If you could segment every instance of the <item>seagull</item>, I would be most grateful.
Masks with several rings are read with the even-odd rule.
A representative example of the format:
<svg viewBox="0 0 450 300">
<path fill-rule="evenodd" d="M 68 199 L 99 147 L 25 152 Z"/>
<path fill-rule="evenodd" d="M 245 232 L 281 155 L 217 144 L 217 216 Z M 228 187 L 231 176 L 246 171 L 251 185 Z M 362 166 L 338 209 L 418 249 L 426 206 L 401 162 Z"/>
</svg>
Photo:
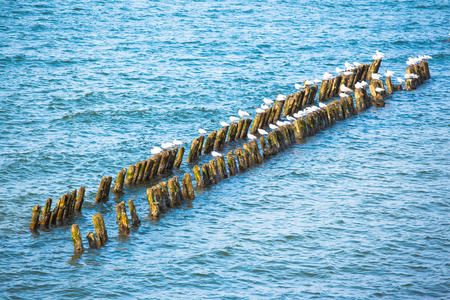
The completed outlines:
<svg viewBox="0 0 450 300">
<path fill-rule="evenodd" d="M 428 55 L 424 55 L 423 57 L 425 60 L 432 59 L 432 57 Z"/>
<path fill-rule="evenodd" d="M 284 122 L 280 121 L 277 121 L 276 124 L 278 126 L 284 126 L 285 125 Z"/>
<path fill-rule="evenodd" d="M 290 116 L 286 116 L 286 119 L 290 121 L 295 121 L 296 119 L 295 118 Z"/>
<path fill-rule="evenodd" d="M 206 134 L 207 132 L 206 131 L 202 129 L 198 129 L 198 132 L 201 134 Z"/>
<path fill-rule="evenodd" d="M 384 58 L 385 57 L 385 53 L 379 52 L 381 51 L 376 50 L 376 55 L 378 55 Z"/>
<path fill-rule="evenodd" d="M 229 126 L 229 124 L 223 121 L 220 121 L 220 125 L 224 127 Z"/>
<path fill-rule="evenodd" d="M 242 118 L 250 116 L 251 115 L 247 112 L 243 111 L 240 109 L 239 108 L 238 115 Z"/>
<path fill-rule="evenodd" d="M 292 123 L 288 121 L 284 121 L 283 124 L 285 125 L 289 125 Z"/>
<path fill-rule="evenodd" d="M 155 146 L 157 147 L 155 147 L 149 151 L 153 154 L 158 154 L 162 152 L 163 150 L 162 148 Z"/>
<path fill-rule="evenodd" d="M 313 83 L 321 83 L 321 80 L 317 79 L 312 80 L 315 82 Z"/>
<path fill-rule="evenodd" d="M 268 135 L 268 132 L 262 129 L 258 129 L 258 132 L 262 135 Z"/>
<path fill-rule="evenodd" d="M 387 70 L 386 72 L 385 70 L 384 76 L 386 77 L 390 77 L 394 76 L 395 72 Z"/>
<path fill-rule="evenodd" d="M 309 80 L 306 80 L 304 83 L 305 86 L 309 86 L 314 84 L 314 82 Z"/>
<path fill-rule="evenodd" d="M 333 79 L 333 75 L 327 72 L 325 73 L 324 73 L 322 77 L 324 81 L 325 80 Z"/>
<path fill-rule="evenodd" d="M 269 106 L 265 104 L 262 104 L 261 107 L 261 109 L 265 110 L 269 109 Z"/>
<path fill-rule="evenodd" d="M 364 87 L 368 85 L 369 84 L 365 81 L 362 81 L 360 82 L 362 87 Z"/>
<path fill-rule="evenodd" d="M 347 71 L 342 74 L 348 76 L 355 74 L 356 73 L 349 71 Z"/>
<path fill-rule="evenodd" d="M 397 77 L 397 81 L 400 83 L 402 83 L 406 81 L 400 77 Z"/>
<path fill-rule="evenodd" d="M 277 128 L 279 127 L 273 124 L 269 124 L 269 128 L 273 130 L 279 129 Z"/>
<path fill-rule="evenodd" d="M 347 87 L 343 84 L 341 84 L 340 88 L 341 92 L 346 93 L 353 92 L 353 90 Z"/>
<path fill-rule="evenodd" d="M 270 105 L 274 103 L 274 101 L 270 99 L 266 98 L 264 98 L 263 101 L 266 105 Z"/>
<path fill-rule="evenodd" d="M 301 85 L 302 84 L 295 83 L 295 85 L 294 85 L 297 90 L 303 89 L 305 86 Z"/>
<path fill-rule="evenodd" d="M 341 73 L 347 71 L 345 69 L 341 69 L 338 67 L 337 66 L 335 70 L 337 74 L 338 73 Z"/>
<path fill-rule="evenodd" d="M 324 108 L 328 106 L 327 105 L 323 103 L 320 103 L 318 104 L 320 108 Z"/>
<path fill-rule="evenodd" d="M 172 145 L 178 146 L 179 145 L 183 145 L 183 142 L 178 140 L 174 139 L 172 143 L 174 144 Z"/>
<path fill-rule="evenodd" d="M 298 118 L 302 117 L 303 114 L 299 112 L 297 113 L 295 113 L 293 114 L 294 118 Z"/>
<path fill-rule="evenodd" d="M 371 78 L 377 80 L 381 79 L 382 75 L 381 75 L 377 73 L 372 73 L 371 77 L 373 77 Z"/>
<path fill-rule="evenodd" d="M 258 138 L 254 135 L 250 133 L 248 133 L 247 136 L 250 140 L 254 140 Z"/>
<path fill-rule="evenodd" d="M 347 62 L 344 63 L 346 64 L 344 64 L 348 71 L 349 70 L 353 70 L 354 68 L 355 67 L 351 64 Z"/>
<path fill-rule="evenodd" d="M 217 157 L 224 156 L 222 154 L 213 150 L 211 153 L 212 156 Z"/>
<path fill-rule="evenodd" d="M 359 67 L 361 64 L 357 62 L 355 62 L 352 64 L 356 67 Z"/>
<path fill-rule="evenodd" d="M 163 149 L 167 149 L 173 147 L 174 145 L 173 143 L 167 142 L 166 143 L 162 143 L 161 146 Z"/>
<path fill-rule="evenodd" d="M 265 110 L 258 108 L 256 108 L 256 113 L 260 114 L 258 113 L 264 113 L 265 111 Z"/>
<path fill-rule="evenodd" d="M 376 89 L 375 87 L 375 91 L 378 93 L 385 91 L 385 89 L 377 87 Z"/>
<path fill-rule="evenodd" d="M 360 82 L 356 82 L 358 83 L 355 83 L 355 89 L 359 89 L 363 88 L 362 84 Z"/>
<path fill-rule="evenodd" d="M 240 119 L 236 117 L 232 116 L 229 117 L 229 118 L 231 122 L 238 122 Z"/>
<path fill-rule="evenodd" d="M 343 98 L 349 97 L 349 95 L 345 93 L 340 93 L 339 96 Z"/>
<path fill-rule="evenodd" d="M 281 94 L 278 94 L 276 99 L 277 101 L 281 101 L 286 100 L 286 96 Z"/>
</svg>

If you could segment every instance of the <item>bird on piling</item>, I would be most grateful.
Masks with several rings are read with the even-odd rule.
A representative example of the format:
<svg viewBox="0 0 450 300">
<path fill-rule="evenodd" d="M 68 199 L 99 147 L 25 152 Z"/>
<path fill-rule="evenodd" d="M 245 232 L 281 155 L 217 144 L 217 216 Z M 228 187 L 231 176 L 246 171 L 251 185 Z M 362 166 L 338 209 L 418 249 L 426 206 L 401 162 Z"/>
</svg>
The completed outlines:
<svg viewBox="0 0 450 300">
<path fill-rule="evenodd" d="M 295 118 L 288 115 L 287 117 L 286 115 L 286 119 L 290 121 L 295 121 L 296 119 Z"/>
<path fill-rule="evenodd" d="M 353 92 L 353 90 L 347 87 L 343 84 L 341 84 L 340 89 L 340 91 L 344 93 L 348 93 Z"/>
<path fill-rule="evenodd" d="M 397 81 L 400 83 L 402 83 L 406 81 L 400 77 L 397 77 Z"/>
<path fill-rule="evenodd" d="M 328 106 L 326 104 L 319 102 L 319 104 L 318 104 L 320 108 L 325 108 Z"/>
<path fill-rule="evenodd" d="M 313 82 L 317 84 L 317 83 L 321 83 L 321 80 L 317 79 L 314 79 Z"/>
<path fill-rule="evenodd" d="M 207 132 L 203 129 L 198 129 L 198 132 L 201 134 L 206 134 Z"/>
<path fill-rule="evenodd" d="M 150 150 L 151 154 L 155 154 L 153 155 L 161 153 L 163 150 L 163 149 L 157 146 L 155 147 L 154 148 Z"/>
<path fill-rule="evenodd" d="M 249 113 L 244 111 L 240 109 L 239 108 L 238 115 L 242 118 L 249 117 L 250 115 Z"/>
<path fill-rule="evenodd" d="M 294 84 L 296 85 L 294 85 L 297 90 L 303 89 L 305 86 L 297 83 Z"/>
<path fill-rule="evenodd" d="M 355 67 L 359 67 L 361 64 L 357 62 L 353 62 L 353 64 Z"/>
<path fill-rule="evenodd" d="M 385 77 L 390 77 L 394 76 L 395 72 L 387 70 L 386 70 L 384 74 Z"/>
<path fill-rule="evenodd" d="M 335 71 L 337 72 L 335 73 L 339 73 L 337 74 L 345 72 L 347 70 L 343 69 L 342 69 L 338 67 L 336 67 Z"/>
<path fill-rule="evenodd" d="M 371 57 L 375 60 L 377 60 L 385 58 L 385 53 L 380 52 L 377 50 L 376 49 L 376 54 Z"/>
<path fill-rule="evenodd" d="M 309 80 L 306 80 L 304 83 L 305 86 L 310 86 L 314 84 L 314 82 Z"/>
<path fill-rule="evenodd" d="M 261 107 L 261 109 L 265 110 L 269 109 L 269 106 L 265 104 L 262 104 Z"/>
<path fill-rule="evenodd" d="M 344 64 L 348 71 L 350 71 L 354 69 L 355 67 L 351 64 L 347 62 L 344 63 L 346 64 Z"/>
<path fill-rule="evenodd" d="M 274 101 L 270 99 L 266 98 L 264 98 L 263 101 L 266 105 L 270 105 L 274 103 Z"/>
<path fill-rule="evenodd" d="M 293 114 L 294 117 L 298 119 L 299 118 L 300 118 L 304 115 L 303 112 L 299 111 L 299 112 Z"/>
<path fill-rule="evenodd" d="M 350 96 L 349 95 L 345 93 L 341 93 L 338 95 L 342 98 L 346 98 Z"/>
<path fill-rule="evenodd" d="M 355 74 L 356 73 L 349 71 L 347 71 L 342 74 L 348 76 Z"/>
<path fill-rule="evenodd" d="M 361 81 L 360 83 L 362 87 L 364 87 L 368 85 L 369 84 L 365 81 Z"/>
<path fill-rule="evenodd" d="M 224 156 L 222 154 L 213 150 L 211 153 L 212 156 L 217 157 Z"/>
<path fill-rule="evenodd" d="M 172 141 L 173 145 L 177 146 L 185 144 L 181 141 L 176 139 L 175 139 Z"/>
<path fill-rule="evenodd" d="M 254 135 L 250 133 L 248 133 L 247 136 L 250 140 L 254 140 L 258 138 Z"/>
<path fill-rule="evenodd" d="M 268 132 L 262 129 L 258 129 L 259 134 L 264 135 L 268 135 Z"/>
<path fill-rule="evenodd" d="M 378 87 L 374 89 L 376 90 L 375 91 L 378 93 L 382 93 L 381 92 L 385 91 L 385 89 Z"/>
<path fill-rule="evenodd" d="M 236 117 L 232 116 L 229 117 L 229 118 L 231 122 L 238 122 L 240 119 Z"/>
<path fill-rule="evenodd" d="M 281 94 L 278 94 L 276 100 L 278 101 L 282 101 L 286 100 L 286 96 Z"/>
<path fill-rule="evenodd" d="M 355 83 L 355 89 L 359 89 L 363 88 L 363 87 L 360 82 L 356 82 L 358 83 Z"/>
<path fill-rule="evenodd" d="M 335 77 L 331 74 L 327 72 L 325 73 L 324 73 L 322 77 L 324 81 L 325 80 L 329 80 L 334 78 Z"/>
<path fill-rule="evenodd" d="M 279 129 L 277 128 L 279 127 L 273 124 L 269 124 L 269 128 L 273 130 Z"/>
<path fill-rule="evenodd" d="M 161 146 L 163 149 L 167 149 L 173 147 L 174 145 L 175 144 L 168 142 L 164 142 L 166 143 L 162 143 Z"/>
<path fill-rule="evenodd" d="M 285 125 L 284 122 L 280 121 L 277 121 L 276 124 L 278 126 L 284 126 Z"/>
<path fill-rule="evenodd" d="M 373 78 L 371 79 L 378 80 L 382 78 L 382 75 L 377 73 L 372 73 L 371 77 Z"/>
<path fill-rule="evenodd" d="M 230 126 L 229 125 L 229 124 L 223 121 L 220 121 L 220 125 L 224 127 Z"/>
<path fill-rule="evenodd" d="M 256 113 L 263 113 L 266 111 L 263 109 L 257 108 L 255 109 Z"/>
</svg>

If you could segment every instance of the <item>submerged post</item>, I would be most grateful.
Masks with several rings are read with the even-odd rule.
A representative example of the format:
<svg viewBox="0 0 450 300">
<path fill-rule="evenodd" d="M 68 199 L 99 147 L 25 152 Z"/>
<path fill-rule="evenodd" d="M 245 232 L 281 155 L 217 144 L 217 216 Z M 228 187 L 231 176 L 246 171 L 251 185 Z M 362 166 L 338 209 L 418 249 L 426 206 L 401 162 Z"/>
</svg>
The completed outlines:
<svg viewBox="0 0 450 300">
<path fill-rule="evenodd" d="M 77 224 L 73 224 L 71 227 L 71 235 L 73 240 L 74 246 L 74 250 L 76 253 L 80 253 L 84 251 L 84 248 L 82 244 L 82 240 L 80 230 L 78 225 Z"/>
</svg>

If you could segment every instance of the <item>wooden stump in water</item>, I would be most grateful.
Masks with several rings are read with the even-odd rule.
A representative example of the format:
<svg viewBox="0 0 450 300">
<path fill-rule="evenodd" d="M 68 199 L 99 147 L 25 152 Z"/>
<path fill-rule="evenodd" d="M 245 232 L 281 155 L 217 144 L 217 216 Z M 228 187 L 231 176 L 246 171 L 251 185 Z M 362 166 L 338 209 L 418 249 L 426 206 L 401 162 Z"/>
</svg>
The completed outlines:
<svg viewBox="0 0 450 300">
<path fill-rule="evenodd" d="M 394 91 L 401 91 L 403 88 L 401 83 L 397 85 L 394 85 Z"/>
<path fill-rule="evenodd" d="M 261 164 L 262 162 L 262 157 L 257 143 L 256 140 L 252 140 L 248 143 L 249 147 L 252 161 L 256 164 Z"/>
<path fill-rule="evenodd" d="M 135 170 L 132 181 L 132 184 L 135 185 L 137 184 L 137 182 L 141 168 L 141 162 L 137 162 L 135 166 Z"/>
<path fill-rule="evenodd" d="M 132 166 L 129 166 L 125 179 L 124 184 L 128 185 L 132 184 L 133 179 L 136 167 L 135 165 L 130 165 Z"/>
<path fill-rule="evenodd" d="M 421 73 L 421 77 L 422 75 L 424 79 L 430 79 L 431 77 L 429 68 L 428 61 L 424 60 L 422 61 L 421 61 L 420 65 Z"/>
<path fill-rule="evenodd" d="M 201 170 L 202 172 L 203 183 L 206 188 L 212 184 L 211 179 L 211 178 L 209 167 L 209 163 L 208 165 L 207 163 L 203 165 Z"/>
<path fill-rule="evenodd" d="M 193 188 L 192 179 L 190 173 L 185 173 L 185 175 L 182 181 L 182 191 L 184 199 L 194 200 L 195 198 L 194 190 Z"/>
<path fill-rule="evenodd" d="M 128 235 L 130 232 L 128 216 L 127 217 L 125 205 L 124 201 L 123 201 L 116 205 L 117 221 L 117 222 L 119 226 L 119 230 L 124 234 Z"/>
<path fill-rule="evenodd" d="M 261 120 L 262 114 L 260 113 L 258 113 L 255 117 L 252 125 L 250 131 L 251 134 L 255 134 L 257 131 L 259 127 L 259 124 Z"/>
<path fill-rule="evenodd" d="M 277 142 L 278 142 L 279 150 L 285 150 L 287 148 L 287 144 L 283 133 L 283 126 L 280 126 L 279 128 L 272 132 L 274 132 L 275 133 Z"/>
<path fill-rule="evenodd" d="M 327 94 L 331 80 L 330 79 L 328 80 L 323 80 L 321 84 L 318 97 L 318 101 L 324 101 L 326 99 L 327 95 Z"/>
<path fill-rule="evenodd" d="M 95 229 L 96 234 L 97 242 L 98 247 L 102 247 L 106 242 L 108 239 L 107 233 L 103 218 L 100 213 L 98 213 L 93 216 L 93 221 Z"/>
<path fill-rule="evenodd" d="M 58 213 L 57 217 L 57 221 L 61 221 L 64 219 L 64 215 L 66 212 L 67 207 L 68 203 L 68 194 L 64 194 L 60 200 L 59 203 Z"/>
<path fill-rule="evenodd" d="M 139 173 L 137 177 L 136 183 L 140 183 L 142 182 L 144 177 L 145 171 L 147 165 L 147 161 L 145 160 L 140 163 L 141 165 L 139 171 Z"/>
<path fill-rule="evenodd" d="M 216 139 L 217 131 L 215 130 L 209 134 L 205 142 L 204 149 L 203 148 L 203 153 L 210 153 L 214 148 L 214 143 Z"/>
<path fill-rule="evenodd" d="M 177 176 L 174 176 L 174 177 L 168 180 L 168 186 L 171 198 L 171 207 L 175 207 L 181 204 L 182 200 L 182 195 L 180 187 Z"/>
<path fill-rule="evenodd" d="M 74 250 L 76 253 L 80 253 L 84 251 L 84 248 L 82 244 L 82 240 L 80 230 L 78 225 L 76 224 L 72 224 L 71 229 L 71 235 L 73 240 L 74 246 Z"/>
<path fill-rule="evenodd" d="M 117 176 L 115 180 L 114 188 L 113 189 L 113 193 L 119 194 L 122 193 L 123 189 L 124 182 L 127 170 L 125 169 L 123 169 L 119 171 Z"/>
<path fill-rule="evenodd" d="M 198 150 L 199 144 L 199 138 L 195 138 L 197 139 L 194 139 L 191 145 L 190 151 L 188 155 L 187 162 L 190 163 L 194 161 L 197 157 Z"/>
<path fill-rule="evenodd" d="M 51 214 L 50 220 L 50 224 L 56 224 L 57 218 L 57 216 L 59 212 L 59 207 L 61 199 L 58 199 L 57 203 Z"/>
<path fill-rule="evenodd" d="M 193 168 L 194 177 L 196 181 L 197 187 L 203 189 L 204 187 L 204 185 L 203 180 L 201 175 L 201 171 L 198 165 L 195 165 Z"/>
<path fill-rule="evenodd" d="M 150 214 L 153 218 L 158 218 L 160 215 L 159 203 L 156 194 L 155 187 L 151 187 L 153 188 L 147 188 L 146 193 L 149 206 Z"/>
<path fill-rule="evenodd" d="M 159 193 L 157 190 L 157 194 L 161 196 L 160 199 L 161 199 L 159 205 L 161 211 L 163 211 L 167 210 L 168 207 L 171 207 L 172 203 L 171 202 L 170 195 L 167 182 L 161 182 L 158 184 L 159 188 Z"/>
<path fill-rule="evenodd" d="M 148 158 L 147 161 L 146 166 L 144 172 L 144 176 L 143 181 L 148 181 L 150 179 L 152 170 L 154 164 L 154 160 L 152 158 Z"/>
<path fill-rule="evenodd" d="M 267 138 L 268 144 L 268 145 L 271 155 L 274 155 L 278 153 L 281 149 L 281 147 L 278 142 L 276 134 L 276 131 L 270 131 Z"/>
<path fill-rule="evenodd" d="M 337 96 L 338 96 L 339 92 L 340 85 L 342 80 L 342 75 L 338 75 L 333 79 L 332 84 L 332 88 L 330 89 L 328 95 L 327 93 L 327 98 L 331 98 Z"/>
<path fill-rule="evenodd" d="M 30 230 L 32 231 L 36 231 L 39 226 L 39 219 L 41 211 L 41 207 L 38 205 L 36 205 L 33 209 L 32 217 L 31 219 Z"/>
<path fill-rule="evenodd" d="M 364 111 L 366 109 L 364 99 L 364 95 L 362 89 L 355 89 L 354 94 L 355 95 L 356 109 L 360 112 Z"/>
<path fill-rule="evenodd" d="M 271 153 L 269 147 L 268 148 L 266 140 L 263 135 L 260 138 L 260 142 L 263 153 L 263 157 L 266 159 L 268 159 L 270 157 Z"/>
<path fill-rule="evenodd" d="M 294 104 L 294 99 L 293 95 L 288 95 L 286 98 L 282 111 L 282 116 L 285 117 L 290 114 L 291 114 L 291 111 Z"/>
<path fill-rule="evenodd" d="M 185 147 L 181 146 L 179 150 L 173 165 L 174 167 L 179 168 L 182 162 L 184 153 L 185 151 Z"/>
<path fill-rule="evenodd" d="M 392 84 L 391 77 L 386 77 L 385 81 L 386 81 L 387 94 L 393 94 L 394 89 L 394 85 Z"/>
<path fill-rule="evenodd" d="M 98 244 L 95 234 L 91 232 L 89 232 L 86 236 L 87 239 L 89 244 L 89 247 L 93 249 L 97 249 L 98 248 Z"/>
<path fill-rule="evenodd" d="M 203 146 L 205 139 L 204 135 L 200 135 L 202 136 L 199 136 L 199 144 L 197 150 L 197 155 L 201 155 L 203 147 Z"/>
<path fill-rule="evenodd" d="M 366 74 L 366 80 L 370 82 L 372 79 L 372 74 L 374 73 L 378 73 L 381 63 L 382 59 L 376 59 L 378 60 L 374 60 L 370 66 Z"/>
<path fill-rule="evenodd" d="M 249 168 L 253 166 L 253 162 L 251 156 L 250 150 L 248 144 L 246 143 L 244 143 L 242 149 L 243 147 L 243 154 L 246 167 L 247 168 Z"/>
<path fill-rule="evenodd" d="M 341 97 L 340 99 L 340 103 L 343 110 L 344 118 L 345 120 L 345 118 L 349 118 L 351 115 L 350 111 L 347 105 L 347 97 Z"/>
<path fill-rule="evenodd" d="M 217 161 L 219 172 L 219 173 L 222 179 L 228 178 L 227 170 L 226 168 L 226 164 L 223 156 L 219 156 L 217 157 Z"/>
<path fill-rule="evenodd" d="M 154 161 L 149 178 L 153 178 L 158 175 L 157 174 L 159 169 L 160 162 L 161 164 L 162 155 L 160 154 L 155 154 L 152 159 Z"/>
<path fill-rule="evenodd" d="M 241 148 L 239 148 L 234 151 L 234 152 L 236 156 L 238 163 L 238 167 L 240 172 L 244 172 L 246 169 L 246 165 L 244 156 L 243 152 Z"/>
<path fill-rule="evenodd" d="M 303 100 L 305 94 L 304 90 L 300 91 L 297 91 L 295 95 L 296 95 L 295 98 L 294 104 L 291 112 L 292 114 L 298 111 L 302 108 Z M 267 123 L 266 125 L 268 125 Z"/>
<path fill-rule="evenodd" d="M 226 126 L 224 127 L 218 131 L 214 145 L 214 148 L 218 150 L 220 150 L 223 146 L 225 144 L 226 138 L 228 131 L 229 126 Z"/>
<path fill-rule="evenodd" d="M 295 135 L 297 139 L 302 139 L 306 138 L 307 134 L 306 123 L 304 119 L 305 118 L 299 118 L 293 122 L 294 127 L 295 131 Z"/>
<path fill-rule="evenodd" d="M 169 160 L 169 158 L 171 154 L 170 150 L 164 150 L 161 155 L 161 159 L 158 170 L 157 174 L 164 174 L 166 170 Z"/>
<path fill-rule="evenodd" d="M 234 122 L 230 124 L 229 132 L 228 135 L 227 142 L 230 142 L 235 141 L 237 130 L 237 124 Z"/>
<path fill-rule="evenodd" d="M 244 126 L 245 121 L 244 119 L 240 119 L 238 123 L 237 128 L 235 139 L 240 139 L 241 133 Z"/>
<path fill-rule="evenodd" d="M 131 199 L 128 201 L 130 213 L 131 218 L 131 222 L 132 226 L 139 226 L 141 222 L 136 211 L 136 209 L 133 201 Z"/>
<path fill-rule="evenodd" d="M 246 121 L 244 122 L 242 130 L 241 129 L 240 139 L 243 139 L 247 137 L 247 134 L 251 124 L 252 124 L 252 120 L 253 119 L 249 118 L 244 120 Z M 261 119 L 260 126 L 262 121 Z"/>
<path fill-rule="evenodd" d="M 48 227 L 50 221 L 51 213 L 52 213 L 51 210 L 52 199 L 50 198 L 48 198 L 44 207 L 42 210 L 41 214 L 40 212 L 39 226 L 44 228 L 47 227 Z"/>
<path fill-rule="evenodd" d="M 276 101 L 274 104 L 275 111 L 274 116 L 271 123 L 276 123 L 280 118 L 282 113 L 284 102 L 285 101 Z"/>
<path fill-rule="evenodd" d="M 103 177 L 100 184 L 95 200 L 95 202 L 105 202 L 108 200 L 110 188 L 112 180 L 112 177 L 110 176 L 106 177 Z"/>
<path fill-rule="evenodd" d="M 217 160 L 216 158 L 210 160 L 209 164 L 211 175 L 211 179 L 212 179 L 214 184 L 217 184 L 221 179 L 220 175 L 219 174 L 219 169 L 218 165 Z"/>
<path fill-rule="evenodd" d="M 227 162 L 230 175 L 231 176 L 232 176 L 236 175 L 238 170 L 237 169 L 235 156 L 233 151 L 232 150 L 227 153 Z"/>
<path fill-rule="evenodd" d="M 177 154 L 179 149 L 178 146 L 170 150 L 170 154 L 167 167 L 166 170 L 166 172 L 172 170 L 176 159 L 177 158 Z"/>
</svg>

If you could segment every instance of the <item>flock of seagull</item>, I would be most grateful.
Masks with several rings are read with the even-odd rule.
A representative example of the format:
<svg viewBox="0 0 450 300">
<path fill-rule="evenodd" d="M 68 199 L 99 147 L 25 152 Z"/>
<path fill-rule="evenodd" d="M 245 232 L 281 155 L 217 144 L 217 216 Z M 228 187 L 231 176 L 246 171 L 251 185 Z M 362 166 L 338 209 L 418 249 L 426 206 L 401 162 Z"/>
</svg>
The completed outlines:
<svg viewBox="0 0 450 300">
<path fill-rule="evenodd" d="M 297 119 L 305 116 L 326 106 L 324 103 L 319 102 L 317 107 L 316 105 L 311 106 L 292 114 L 292 116 L 286 116 L 286 121 L 277 120 L 276 124 L 269 124 L 269 128 L 275 131 L 278 127 L 290 124 Z M 160 148 L 157 146 L 149 151 L 153 154 L 158 154 L 173 147 L 185 144 L 181 141 L 175 139 L 171 142 L 162 143 Z M 354 74 L 353 70 L 362 64 L 353 61 L 353 65 L 347 62 L 345 64 L 345 70 L 338 67 L 335 70 L 337 74 L 350 75 Z M 264 98 L 262 106 L 255 109 L 256 113 L 264 113 L 275 102 L 272 99 Z M 412 58 L 411 56 L 405 63 L 409 66 L 417 64 L 424 60 L 432 59 L 432 57 L 427 55 L 421 56 Z M 300 90 L 306 87 L 323 82 L 318 79 L 304 81 L 303 84 L 297 83 L 294 84 L 295 89 Z M 238 112 L 239 117 L 231 116 L 228 119 L 233 123 L 251 116 L 248 112 L 239 109 Z M 344 98 L 349 96 L 348 94 L 353 92 L 353 90 L 341 83 L 339 96 Z M 369 85 L 366 81 L 360 81 L 355 84 L 355 89 L 362 89 Z M 385 53 L 379 52 L 378 49 L 375 54 L 371 57 L 376 60 L 385 58 Z M 323 80 L 329 80 L 334 78 L 335 76 L 327 72 L 322 75 Z M 415 74 L 405 74 L 405 79 L 410 79 L 419 78 L 419 75 Z M 282 101 L 286 100 L 286 96 L 282 94 L 277 94 L 276 101 Z M 372 73 L 372 79 L 379 80 L 384 76 L 377 73 Z M 393 77 L 395 72 L 387 70 L 384 74 L 385 77 Z M 247 136 L 251 141 L 258 138 L 254 135 L 248 132 Z M 263 136 L 269 133 L 263 129 L 258 129 L 258 133 Z M 222 156 L 222 154 L 216 151 L 212 151 L 211 155 L 215 157 Z M 231 125 L 224 121 L 220 121 L 220 125 L 224 127 Z M 384 89 L 378 87 L 374 89 L 378 93 L 382 93 Z M 397 82 L 402 83 L 406 81 L 402 78 L 397 76 Z M 198 131 L 201 134 L 207 134 L 206 130 L 200 128 Z"/>
</svg>

